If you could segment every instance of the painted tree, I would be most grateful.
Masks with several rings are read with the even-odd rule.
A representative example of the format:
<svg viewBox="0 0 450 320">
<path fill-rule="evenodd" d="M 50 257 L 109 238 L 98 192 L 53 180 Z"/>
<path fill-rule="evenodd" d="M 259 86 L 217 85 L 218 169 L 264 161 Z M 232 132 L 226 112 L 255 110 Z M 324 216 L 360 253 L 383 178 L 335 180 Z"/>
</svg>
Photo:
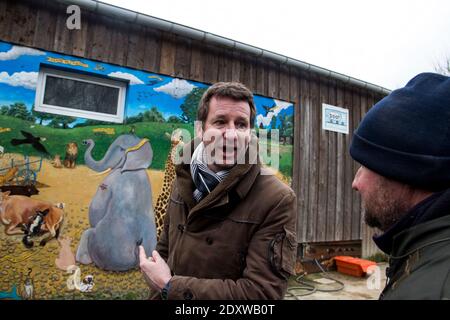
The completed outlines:
<svg viewBox="0 0 450 320">
<path fill-rule="evenodd" d="M 35 109 L 35 105 L 33 104 L 32 106 L 31 113 L 34 117 L 39 119 L 39 124 L 42 125 L 43 121 L 48 120 L 52 120 L 55 116 L 55 115 L 43 112 L 36 111 Z"/>
<path fill-rule="evenodd" d="M 180 117 L 175 115 L 171 115 L 167 120 L 168 123 L 182 123 L 183 121 Z"/>
<path fill-rule="evenodd" d="M 181 118 L 183 122 L 188 123 L 194 123 L 197 117 L 197 112 L 199 103 L 203 94 L 207 89 L 208 88 L 194 88 L 186 97 L 184 102 L 183 103 L 180 107 L 182 111 L 182 113 Z"/>
<path fill-rule="evenodd" d="M 131 124 L 141 122 L 145 121 L 144 120 L 144 118 L 143 113 L 140 113 L 134 116 L 127 117 L 125 123 L 127 124 Z"/>
<path fill-rule="evenodd" d="M 60 128 L 65 129 L 69 128 L 69 124 L 75 121 L 76 119 L 77 118 L 67 116 L 55 115 L 49 124 L 50 127 L 56 128 Z"/>
<path fill-rule="evenodd" d="M 283 142 L 283 144 L 286 144 L 287 140 L 292 141 L 293 133 L 293 115 L 280 115 L 279 118 L 280 123 L 278 127 L 280 140 L 281 139 Z"/>
<path fill-rule="evenodd" d="M 8 115 L 9 110 L 9 106 L 5 105 L 4 105 L 0 107 L 0 115 Z"/>
<path fill-rule="evenodd" d="M 156 107 L 152 107 L 151 109 L 144 112 L 143 115 L 143 121 L 148 122 L 157 122 L 161 123 L 165 122 L 165 120 L 162 114 L 158 111 Z"/>
<path fill-rule="evenodd" d="M 24 103 L 20 102 L 17 102 L 9 106 L 9 111 L 8 109 L 7 115 L 13 117 L 24 120 L 29 121 L 35 121 L 35 119 Z"/>
</svg>

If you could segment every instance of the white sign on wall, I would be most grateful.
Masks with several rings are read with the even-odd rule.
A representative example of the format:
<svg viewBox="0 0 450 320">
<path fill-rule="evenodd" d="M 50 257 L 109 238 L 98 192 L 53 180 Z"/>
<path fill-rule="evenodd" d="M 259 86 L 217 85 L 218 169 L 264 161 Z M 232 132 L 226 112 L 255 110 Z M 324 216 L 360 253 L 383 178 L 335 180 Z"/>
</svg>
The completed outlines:
<svg viewBox="0 0 450 320">
<path fill-rule="evenodd" d="M 322 106 L 322 129 L 337 132 L 348 134 L 349 132 L 349 110 L 344 108 L 334 106 L 323 103 Z"/>
</svg>

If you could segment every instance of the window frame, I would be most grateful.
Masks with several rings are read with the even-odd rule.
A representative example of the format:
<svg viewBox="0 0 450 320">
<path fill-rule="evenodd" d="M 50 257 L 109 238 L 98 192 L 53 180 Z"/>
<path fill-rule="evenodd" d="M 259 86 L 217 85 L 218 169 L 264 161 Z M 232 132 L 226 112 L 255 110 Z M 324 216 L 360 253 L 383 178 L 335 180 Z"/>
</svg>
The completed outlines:
<svg viewBox="0 0 450 320">
<path fill-rule="evenodd" d="M 37 111 L 66 116 L 104 121 L 118 123 L 123 123 L 124 119 L 126 94 L 127 93 L 128 81 L 122 79 L 102 78 L 98 75 L 94 74 L 88 74 L 80 73 L 75 70 L 72 71 L 62 70 L 45 66 L 41 66 L 38 76 L 35 101 L 35 110 Z M 61 106 L 44 104 L 44 96 L 46 85 L 47 76 L 51 76 L 59 78 L 68 79 L 76 81 L 89 83 L 116 88 L 118 88 L 119 92 L 116 113 L 114 114 L 109 114 L 70 108 Z"/>
</svg>

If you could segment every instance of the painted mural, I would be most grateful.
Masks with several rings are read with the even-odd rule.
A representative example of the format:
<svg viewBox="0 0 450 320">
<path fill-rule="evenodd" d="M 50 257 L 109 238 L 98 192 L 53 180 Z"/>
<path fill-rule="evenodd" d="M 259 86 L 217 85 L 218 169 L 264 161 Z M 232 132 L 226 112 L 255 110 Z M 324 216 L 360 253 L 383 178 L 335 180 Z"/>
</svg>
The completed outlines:
<svg viewBox="0 0 450 320">
<path fill-rule="evenodd" d="M 137 266 L 137 245 L 144 244 L 148 253 L 153 249 L 162 226 L 163 215 L 168 199 L 169 188 L 175 175 L 173 156 L 177 149 L 186 142 L 183 132 L 189 132 L 193 138 L 197 105 L 208 84 L 201 83 L 50 52 L 0 42 L 0 223 L 0 299 L 147 299 L 148 289 Z M 34 105 L 40 65 L 128 81 L 124 123 L 120 124 L 58 115 L 36 111 Z M 257 114 L 255 130 L 277 130 L 280 138 L 276 143 L 279 149 L 279 165 L 273 172 L 283 181 L 290 185 L 292 174 L 293 116 L 294 108 L 292 103 L 255 95 Z"/>
</svg>

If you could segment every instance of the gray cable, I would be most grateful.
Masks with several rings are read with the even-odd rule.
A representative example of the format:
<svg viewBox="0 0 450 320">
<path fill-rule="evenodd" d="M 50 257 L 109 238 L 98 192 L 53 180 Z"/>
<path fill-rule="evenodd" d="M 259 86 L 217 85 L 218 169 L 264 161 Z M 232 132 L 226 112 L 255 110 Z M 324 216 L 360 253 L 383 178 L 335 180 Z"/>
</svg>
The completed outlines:
<svg viewBox="0 0 450 320">
<path fill-rule="evenodd" d="M 315 262 L 323 273 L 323 278 L 331 280 L 340 285 L 338 288 L 328 289 L 323 289 L 317 288 L 317 284 L 314 286 L 315 280 L 301 280 L 307 273 L 303 273 L 294 280 L 302 286 L 296 286 L 288 288 L 286 295 L 287 297 L 293 296 L 296 300 L 300 300 L 299 297 L 304 296 L 310 295 L 318 291 L 323 292 L 336 292 L 344 289 L 344 283 L 336 279 L 335 279 L 328 275 L 328 272 L 326 272 L 318 261 L 314 259 Z M 295 293 L 296 290 L 305 290 L 308 292 L 301 294 Z"/>
</svg>

